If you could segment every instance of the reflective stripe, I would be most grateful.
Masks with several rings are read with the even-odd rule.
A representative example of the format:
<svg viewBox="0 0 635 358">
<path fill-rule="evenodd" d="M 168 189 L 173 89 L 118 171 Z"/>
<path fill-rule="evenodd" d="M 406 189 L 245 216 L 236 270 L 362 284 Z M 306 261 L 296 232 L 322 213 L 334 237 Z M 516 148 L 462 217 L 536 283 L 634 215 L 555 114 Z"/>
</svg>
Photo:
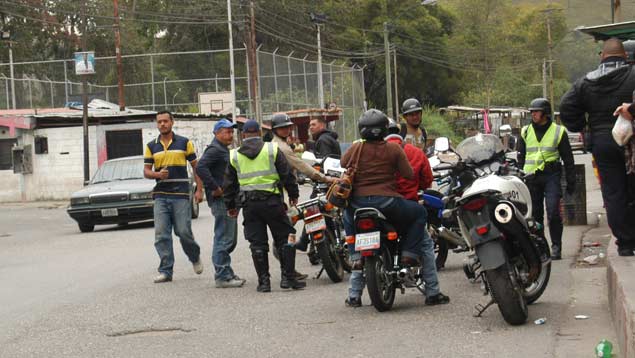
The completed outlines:
<svg viewBox="0 0 635 358">
<path fill-rule="evenodd" d="M 166 179 L 157 181 L 160 183 L 167 182 L 188 182 L 191 180 L 187 178 L 183 179 Z"/>
<path fill-rule="evenodd" d="M 241 191 L 251 191 L 258 190 L 269 191 L 277 189 L 277 181 L 276 183 L 266 184 L 259 184 L 241 185 L 240 188 Z"/>
<path fill-rule="evenodd" d="M 246 173 L 241 173 L 240 169 L 238 165 L 236 165 L 237 177 L 240 179 L 245 179 L 274 174 L 278 173 L 275 167 L 275 160 L 273 147 L 273 143 L 267 142 L 268 148 L 269 169 L 267 170 L 258 171 Z M 234 154 L 236 163 L 238 163 L 237 150 Z"/>
<path fill-rule="evenodd" d="M 544 152 L 549 151 L 557 151 L 558 148 L 556 147 L 528 147 L 527 149 L 526 147 L 526 152 L 537 152 L 541 150 Z"/>
</svg>

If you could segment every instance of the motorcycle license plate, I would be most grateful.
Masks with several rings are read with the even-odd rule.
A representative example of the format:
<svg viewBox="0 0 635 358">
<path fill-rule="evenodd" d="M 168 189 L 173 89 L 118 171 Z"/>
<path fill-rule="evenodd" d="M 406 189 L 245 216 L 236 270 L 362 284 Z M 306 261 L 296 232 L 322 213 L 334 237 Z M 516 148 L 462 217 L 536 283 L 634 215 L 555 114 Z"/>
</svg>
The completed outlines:
<svg viewBox="0 0 635 358">
<path fill-rule="evenodd" d="M 307 233 L 312 233 L 318 231 L 324 230 L 326 227 L 326 225 L 324 217 L 320 217 L 319 219 L 309 222 L 305 222 L 305 229 Z"/>
<path fill-rule="evenodd" d="M 118 209 L 116 208 L 113 208 L 109 209 L 102 209 L 101 212 L 102 217 L 111 217 L 118 216 Z"/>
<path fill-rule="evenodd" d="M 380 248 L 380 231 L 365 233 L 355 235 L 355 251 L 360 251 L 376 249 Z"/>
</svg>

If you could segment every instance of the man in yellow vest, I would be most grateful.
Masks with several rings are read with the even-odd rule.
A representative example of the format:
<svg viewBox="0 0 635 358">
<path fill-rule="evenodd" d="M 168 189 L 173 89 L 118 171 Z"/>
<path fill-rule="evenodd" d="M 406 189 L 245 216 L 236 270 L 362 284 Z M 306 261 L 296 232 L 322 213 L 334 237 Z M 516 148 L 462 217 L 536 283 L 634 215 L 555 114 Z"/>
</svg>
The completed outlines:
<svg viewBox="0 0 635 358">
<path fill-rule="evenodd" d="M 567 134 L 565 128 L 551 121 L 551 104 L 547 99 L 537 98 L 531 101 L 530 108 L 532 123 L 523 127 L 518 145 L 518 163 L 526 173 L 534 173 L 535 175 L 528 183 L 532 199 L 533 217 L 540 226 L 544 228 L 544 216 L 543 199 L 546 203 L 549 231 L 552 244 L 552 259 L 561 260 L 561 254 L 563 225 L 560 213 L 562 160 L 566 171 L 567 193 L 572 195 L 575 190 L 575 181 L 574 160 Z"/>
<path fill-rule="evenodd" d="M 296 206 L 299 194 L 299 188 L 284 155 L 274 143 L 262 141 L 260 127 L 256 121 L 249 119 L 243 126 L 243 143 L 241 147 L 230 152 L 230 163 L 226 172 L 226 187 L 224 191 L 224 200 L 230 216 L 237 217 L 239 209 L 243 207 L 243 216 L 244 236 L 249 242 L 255 269 L 258 276 L 258 292 L 271 292 L 268 256 L 269 244 L 268 246 L 267 226 L 271 230 L 275 244 L 274 248 L 278 251 L 281 269 L 281 277 L 280 288 L 303 289 L 307 284 L 295 278 L 295 247 L 289 238 L 295 235 L 296 231 L 287 216 L 282 194 L 282 187 L 289 193 L 289 206 Z"/>
</svg>

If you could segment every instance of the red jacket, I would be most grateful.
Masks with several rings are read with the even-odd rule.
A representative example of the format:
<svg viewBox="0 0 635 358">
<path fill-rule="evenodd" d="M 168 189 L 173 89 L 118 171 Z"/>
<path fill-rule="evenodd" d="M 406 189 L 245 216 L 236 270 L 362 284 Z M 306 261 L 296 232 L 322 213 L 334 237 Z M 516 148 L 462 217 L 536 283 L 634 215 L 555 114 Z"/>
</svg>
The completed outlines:
<svg viewBox="0 0 635 358">
<path fill-rule="evenodd" d="M 386 137 L 386 141 L 399 144 L 404 150 L 407 158 L 413 170 L 414 174 L 413 179 L 405 179 L 398 173 L 396 174 L 397 182 L 397 191 L 407 199 L 410 200 L 418 200 L 418 190 L 425 190 L 431 186 L 433 179 L 433 174 L 428 159 L 422 150 L 410 144 L 404 142 L 401 136 L 395 134 Z"/>
</svg>

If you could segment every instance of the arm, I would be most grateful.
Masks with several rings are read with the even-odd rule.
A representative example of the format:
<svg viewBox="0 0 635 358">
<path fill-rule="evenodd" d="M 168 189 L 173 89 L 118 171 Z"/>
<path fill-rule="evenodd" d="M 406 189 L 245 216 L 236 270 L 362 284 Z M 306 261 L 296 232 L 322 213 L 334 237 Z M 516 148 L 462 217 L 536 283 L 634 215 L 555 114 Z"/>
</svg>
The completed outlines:
<svg viewBox="0 0 635 358">
<path fill-rule="evenodd" d="M 154 159 L 152 154 L 148 146 L 146 144 L 144 152 L 144 177 L 148 179 L 168 179 L 168 169 L 160 169 L 162 171 L 156 172 L 152 169 L 154 165 Z"/>
<path fill-rule="evenodd" d="M 413 179 L 414 177 L 413 169 L 408 161 L 405 153 L 401 147 L 395 144 L 396 148 L 397 158 L 397 167 L 400 174 L 406 179 Z"/>
<path fill-rule="evenodd" d="M 422 152 L 422 156 L 421 154 L 423 164 L 420 172 L 419 187 L 424 190 L 430 188 L 431 185 L 433 180 L 433 174 L 427 157 Z"/>
<path fill-rule="evenodd" d="M 571 149 L 567 134 L 565 133 L 562 139 L 559 144 L 558 149 L 561 157 L 564 164 L 567 184 L 567 193 L 572 194 L 575 190 L 576 178 L 574 157 Z"/>
<path fill-rule="evenodd" d="M 214 151 L 212 147 L 208 147 L 204 152 L 202 156 L 198 162 L 196 166 L 196 172 L 200 178 L 204 185 L 207 190 L 211 191 L 215 191 L 220 185 L 214 180 L 210 168 L 216 163 L 217 159 L 214 155 Z"/>
<path fill-rule="evenodd" d="M 563 125 L 572 132 L 578 132 L 583 131 L 586 124 L 585 112 L 585 106 L 583 98 L 580 95 L 578 89 L 579 84 L 576 82 L 573 86 L 562 98 L 560 106 L 560 117 Z"/>
<path fill-rule="evenodd" d="M 284 154 L 289 166 L 294 169 L 302 173 L 313 180 L 323 182 L 328 182 L 327 177 L 323 174 L 316 170 L 293 153 L 288 146 L 279 145 L 279 150 Z"/>
<path fill-rule="evenodd" d="M 286 158 L 283 152 L 279 150 L 276 158 L 275 165 L 282 184 L 284 188 L 287 191 L 291 204 L 296 203 L 299 196 L 299 190 L 297 182 L 295 176 L 292 174 Z"/>
<path fill-rule="evenodd" d="M 195 181 L 197 185 L 196 192 L 194 193 L 195 199 L 199 204 L 203 199 L 203 184 L 200 178 L 197 174 L 196 168 L 197 166 L 197 159 L 195 150 L 192 142 L 188 140 L 186 151 L 185 156 L 186 154 L 186 160 L 189 161 L 192 168 Z"/>
<path fill-rule="evenodd" d="M 228 211 L 230 210 L 237 209 L 237 198 L 239 193 L 240 187 L 237 177 L 236 169 L 230 164 L 227 168 L 225 172 L 223 197 L 225 202 L 226 207 Z"/>
<path fill-rule="evenodd" d="M 517 158 L 517 162 L 520 170 L 521 169 L 522 170 L 524 166 L 526 157 L 526 145 L 524 139 L 521 134 L 518 139 L 517 144 L 517 152 L 518 150 Z"/>
</svg>

